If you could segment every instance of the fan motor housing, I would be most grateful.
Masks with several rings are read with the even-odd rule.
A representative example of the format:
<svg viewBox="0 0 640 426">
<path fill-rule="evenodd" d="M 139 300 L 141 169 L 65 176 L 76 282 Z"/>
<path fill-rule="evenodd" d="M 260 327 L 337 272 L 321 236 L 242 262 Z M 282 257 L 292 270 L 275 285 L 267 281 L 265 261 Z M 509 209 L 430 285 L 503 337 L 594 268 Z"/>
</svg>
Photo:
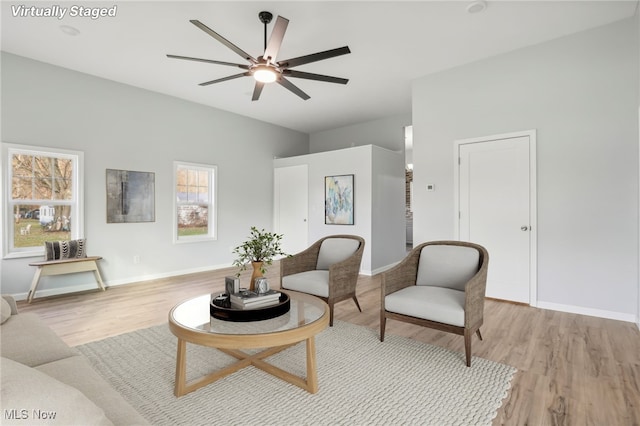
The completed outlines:
<svg viewBox="0 0 640 426">
<path fill-rule="evenodd" d="M 267 11 L 261 11 L 258 15 L 260 20 L 263 24 L 267 24 L 271 22 L 273 17 L 272 13 L 271 13 Z"/>
</svg>

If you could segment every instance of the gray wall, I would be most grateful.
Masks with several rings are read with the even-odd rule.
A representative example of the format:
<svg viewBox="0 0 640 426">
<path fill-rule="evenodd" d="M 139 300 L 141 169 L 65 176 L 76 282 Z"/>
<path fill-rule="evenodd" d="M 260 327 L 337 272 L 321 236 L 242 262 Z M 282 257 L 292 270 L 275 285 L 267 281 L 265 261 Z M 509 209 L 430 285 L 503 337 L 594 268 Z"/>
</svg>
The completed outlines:
<svg viewBox="0 0 640 426">
<path fill-rule="evenodd" d="M 411 125 L 411 113 L 394 116 L 320 132 L 310 134 L 310 152 L 314 153 L 358 146 L 367 145 L 374 145 L 394 151 L 404 151 L 404 126 Z"/>
<path fill-rule="evenodd" d="M 452 238 L 454 234 L 453 163 L 453 144 L 454 140 L 532 129 L 537 129 L 538 249 L 538 306 L 577 311 L 634 321 L 638 308 L 638 92 L 638 23 L 634 17 L 617 23 L 580 33 L 418 79 L 413 86 L 414 174 L 414 241 Z M 435 183 L 437 191 L 426 193 L 426 183 Z"/>
<path fill-rule="evenodd" d="M 286 167 L 304 164 L 308 165 L 309 188 L 308 192 L 309 208 L 308 240 L 310 244 L 327 235 L 338 234 L 352 234 L 361 236 L 366 242 L 361 268 L 363 273 L 371 275 L 400 260 L 404 254 L 404 172 L 402 154 L 369 145 L 274 160 L 274 167 Z M 354 174 L 354 225 L 325 225 L 324 208 L 325 191 L 324 184 L 324 176 Z M 386 229 L 381 230 L 379 225 L 386 221 Z M 394 204 L 393 199 L 400 199 Z M 389 238 L 383 241 L 382 236 Z"/>
<path fill-rule="evenodd" d="M 412 116 L 408 113 L 384 118 L 314 133 L 310 134 L 310 152 L 317 153 L 352 147 L 371 145 L 393 151 L 383 154 L 384 150 L 374 150 L 374 154 L 378 153 L 380 158 L 384 157 L 387 166 L 377 167 L 379 173 L 373 177 L 378 180 L 378 188 L 386 187 L 385 191 L 387 200 L 373 198 L 374 209 L 381 213 L 374 216 L 372 239 L 371 243 L 376 247 L 385 245 L 385 241 L 391 244 L 387 249 L 374 251 L 372 262 L 374 272 L 378 272 L 398 260 L 398 246 L 402 243 L 401 254 L 405 251 L 407 225 L 404 210 L 405 197 L 404 176 L 405 135 L 403 127 L 411 125 Z M 403 212 L 401 217 L 397 217 L 394 210 L 392 214 L 395 219 L 387 218 L 385 208 L 394 204 L 390 201 L 397 198 L 402 205 Z M 394 154 L 400 156 L 401 165 L 396 169 L 389 169 L 389 157 Z M 402 176 L 401 184 L 395 180 L 399 172 Z M 398 188 L 396 192 L 390 188 Z M 378 159 L 374 156 L 374 163 Z"/>
<path fill-rule="evenodd" d="M 372 177 L 373 181 L 372 188 L 372 239 L 371 243 L 374 248 L 372 255 L 372 263 L 374 272 L 378 272 L 403 259 L 406 254 L 406 227 L 405 172 L 403 151 L 392 151 L 375 146 L 372 146 Z"/>
<path fill-rule="evenodd" d="M 83 151 L 85 160 L 85 230 L 89 254 L 104 256 L 100 266 L 106 283 L 117 284 L 230 265 L 233 260 L 231 249 L 243 241 L 252 225 L 271 229 L 273 221 L 273 157 L 308 154 L 308 135 L 241 116 L 8 54 L 2 53 L 2 142 L 62 148 Z M 172 244 L 173 195 L 172 178 L 174 160 L 218 165 L 218 241 L 190 244 Z M 106 168 L 155 172 L 156 221 L 152 223 L 106 224 L 105 172 Z M 20 295 L 28 291 L 34 268 L 27 265 L 32 259 L 2 259 L 2 291 Z M 41 287 L 45 296 L 48 289 L 55 293 L 62 286 L 95 286 L 91 273 L 42 278 Z M 133 264 L 133 255 L 140 255 L 141 264 Z M 262 135 L 256 143 L 255 134 Z"/>
</svg>

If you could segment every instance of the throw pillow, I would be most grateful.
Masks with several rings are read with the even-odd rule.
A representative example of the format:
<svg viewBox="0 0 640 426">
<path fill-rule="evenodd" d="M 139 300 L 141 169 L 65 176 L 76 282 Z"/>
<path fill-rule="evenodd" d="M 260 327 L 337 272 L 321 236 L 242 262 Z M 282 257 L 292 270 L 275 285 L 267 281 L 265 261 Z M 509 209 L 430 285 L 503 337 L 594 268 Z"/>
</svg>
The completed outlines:
<svg viewBox="0 0 640 426">
<path fill-rule="evenodd" d="M 86 257 L 85 248 L 86 239 L 76 239 L 78 240 L 45 242 L 45 261 L 54 260 L 80 258 Z"/>
<path fill-rule="evenodd" d="M 10 318 L 11 314 L 11 307 L 7 301 L 3 298 L 0 297 L 0 312 L 1 320 L 0 324 L 4 323 Z"/>
<path fill-rule="evenodd" d="M 3 425 L 24 425 L 28 424 L 47 425 L 113 425 L 111 421 L 107 418 L 103 410 L 85 396 L 82 392 L 51 377 L 35 369 L 31 368 L 7 358 L 0 358 L 0 367 L 2 371 L 1 406 Z"/>
</svg>

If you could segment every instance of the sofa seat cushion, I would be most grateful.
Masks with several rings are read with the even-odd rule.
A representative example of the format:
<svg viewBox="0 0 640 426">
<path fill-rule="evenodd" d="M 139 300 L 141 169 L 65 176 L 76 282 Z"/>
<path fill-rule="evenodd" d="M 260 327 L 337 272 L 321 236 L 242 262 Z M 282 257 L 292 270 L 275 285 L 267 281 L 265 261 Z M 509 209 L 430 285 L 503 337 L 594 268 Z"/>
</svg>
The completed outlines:
<svg viewBox="0 0 640 426">
<path fill-rule="evenodd" d="M 465 296 L 464 292 L 441 287 L 425 286 L 419 286 L 415 285 L 402 289 L 385 297 L 385 310 L 391 312 L 423 319 L 452 325 L 462 327 L 464 326 L 464 304 Z"/>
<path fill-rule="evenodd" d="M 79 353 L 67 345 L 48 327 L 42 321 L 35 313 L 23 313 L 16 315 L 12 315 L 8 321 L 1 325 L 2 344 L 0 348 L 0 355 L 28 366 L 32 367 L 76 355 Z"/>
<path fill-rule="evenodd" d="M 102 410 L 80 391 L 49 376 L 35 369 L 6 358 L 0 358 L 0 366 L 2 373 L 1 403 L 3 416 L 2 425 L 24 425 L 28 424 L 47 425 L 81 425 L 85 426 L 94 425 L 113 425 Z"/>
<path fill-rule="evenodd" d="M 336 263 L 346 260 L 358 250 L 360 243 L 358 240 L 347 238 L 327 238 L 322 243 L 319 252 L 316 267 L 319 270 L 329 270 L 330 266 Z"/>
<path fill-rule="evenodd" d="M 93 369 L 89 360 L 81 355 L 79 355 L 38 366 L 37 370 L 50 376 L 80 391 L 89 399 L 101 408 L 114 425 L 147 425 L 148 423 L 120 394 Z"/>
<path fill-rule="evenodd" d="M 466 283 L 478 272 L 480 259 L 480 254 L 475 248 L 451 245 L 427 245 L 421 249 L 416 282 L 417 285 L 421 285 L 445 287 L 463 291 Z"/>
<path fill-rule="evenodd" d="M 327 298 L 329 295 L 329 270 L 314 270 L 290 275 L 282 277 L 282 288 L 306 293 Z"/>
</svg>

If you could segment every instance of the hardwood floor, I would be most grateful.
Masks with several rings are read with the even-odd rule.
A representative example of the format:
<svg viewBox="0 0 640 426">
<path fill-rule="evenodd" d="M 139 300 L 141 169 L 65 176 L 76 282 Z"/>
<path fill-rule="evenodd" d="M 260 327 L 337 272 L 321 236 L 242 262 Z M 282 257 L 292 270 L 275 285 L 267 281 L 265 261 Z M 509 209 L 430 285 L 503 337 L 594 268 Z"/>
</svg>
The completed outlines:
<svg viewBox="0 0 640 426">
<path fill-rule="evenodd" d="M 640 332 L 635 324 L 539 309 L 491 300 L 485 304 L 485 323 L 482 328 L 483 342 L 474 337 L 472 348 L 474 355 L 510 365 L 518 369 L 508 395 L 494 420 L 493 425 L 640 425 Z M 92 292 L 47 298 L 35 299 L 31 305 L 19 301 L 20 312 L 36 312 L 64 341 L 73 346 L 166 322 L 169 309 L 180 301 L 201 294 L 223 291 L 223 277 L 234 273 L 235 269 L 219 270 L 109 288 L 106 292 Z M 363 310 L 361 314 L 350 300 L 335 306 L 335 319 L 379 329 L 380 277 L 361 276 L 358 285 L 358 298 Z M 462 352 L 464 348 L 462 337 L 391 320 L 387 324 L 387 333 L 397 334 Z M 278 266 L 275 262 L 267 275 L 273 288 L 278 282 Z M 246 282 L 248 273 L 241 278 Z"/>
</svg>

